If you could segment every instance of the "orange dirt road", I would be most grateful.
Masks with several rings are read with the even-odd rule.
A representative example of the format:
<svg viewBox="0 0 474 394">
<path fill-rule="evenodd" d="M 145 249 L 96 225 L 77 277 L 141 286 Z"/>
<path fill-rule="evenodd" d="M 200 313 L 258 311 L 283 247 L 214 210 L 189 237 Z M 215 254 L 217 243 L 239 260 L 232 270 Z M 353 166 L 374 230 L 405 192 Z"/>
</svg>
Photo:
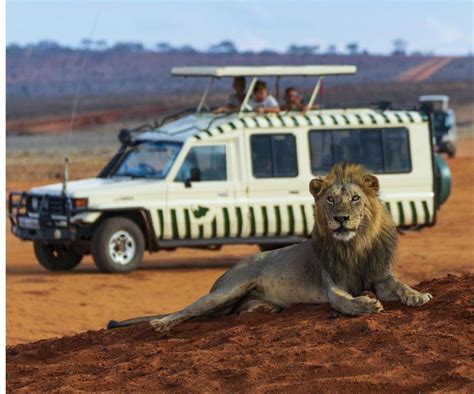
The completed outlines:
<svg viewBox="0 0 474 394">
<path fill-rule="evenodd" d="M 140 315 L 170 312 L 181 308 L 207 292 L 215 279 L 237 260 L 257 251 L 256 246 L 227 246 L 218 252 L 184 249 L 173 252 L 162 252 L 146 257 L 142 268 L 128 275 L 108 275 L 97 272 L 89 256 L 76 271 L 65 273 L 52 273 L 45 270 L 36 263 L 30 243 L 19 241 L 7 231 L 7 344 L 11 345 L 102 328 L 110 318 L 119 320 Z M 400 244 L 395 264 L 395 270 L 401 278 L 412 284 L 451 273 L 474 272 L 474 196 L 474 140 L 459 141 L 459 156 L 449 162 L 453 175 L 453 189 L 450 199 L 439 212 L 437 226 L 417 232 L 410 232 L 400 237 Z M 23 189 L 34 185 L 27 182 L 9 182 L 6 190 Z"/>
<path fill-rule="evenodd" d="M 428 79 L 433 75 L 439 71 L 449 63 L 454 58 L 446 57 L 439 58 L 433 58 L 426 61 L 413 67 L 402 73 L 396 78 L 397 81 L 402 82 L 419 82 L 424 81 Z"/>
</svg>

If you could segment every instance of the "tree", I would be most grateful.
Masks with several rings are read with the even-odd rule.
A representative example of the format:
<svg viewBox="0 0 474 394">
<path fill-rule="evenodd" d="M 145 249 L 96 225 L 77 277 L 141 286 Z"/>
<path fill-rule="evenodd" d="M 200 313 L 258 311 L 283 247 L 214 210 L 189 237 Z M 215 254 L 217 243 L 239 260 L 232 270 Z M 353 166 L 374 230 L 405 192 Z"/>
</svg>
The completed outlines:
<svg viewBox="0 0 474 394">
<path fill-rule="evenodd" d="M 334 55 L 337 54 L 337 49 L 336 45 L 332 44 L 330 44 L 327 49 L 326 53 L 330 55 Z"/>
<path fill-rule="evenodd" d="M 346 44 L 346 49 L 347 49 L 350 55 L 357 55 L 359 51 L 359 45 L 360 44 L 353 42 Z"/>
<path fill-rule="evenodd" d="M 107 47 L 107 41 L 103 39 L 98 39 L 100 40 L 95 41 L 95 48 L 98 50 L 105 50 Z"/>
<path fill-rule="evenodd" d="M 178 52 L 183 53 L 189 54 L 193 54 L 198 52 L 195 48 L 190 45 L 183 45 L 183 46 L 179 48 Z"/>
<path fill-rule="evenodd" d="M 392 53 L 392 55 L 406 55 L 407 51 L 408 43 L 406 40 L 400 38 L 396 38 L 398 39 L 393 40 L 393 43 L 394 49 Z"/>
<path fill-rule="evenodd" d="M 319 45 L 302 45 L 298 46 L 298 45 L 293 44 L 289 46 L 287 50 L 287 54 L 292 55 L 312 55 L 316 54 L 319 50 Z"/>
<path fill-rule="evenodd" d="M 166 53 L 172 52 L 176 49 L 173 46 L 168 43 L 164 42 L 160 42 L 155 45 L 156 50 L 159 52 Z"/>
<path fill-rule="evenodd" d="M 134 42 L 117 42 L 112 48 L 112 50 L 120 52 L 125 52 L 136 53 L 143 52 L 144 50 L 144 46 L 142 43 Z"/>
<path fill-rule="evenodd" d="M 229 40 L 225 40 L 221 42 L 210 46 L 208 52 L 214 54 L 234 54 L 238 52 L 236 47 L 234 43 Z"/>
<path fill-rule="evenodd" d="M 86 49 L 90 49 L 93 43 L 93 40 L 89 38 L 83 38 L 80 42 L 80 44 L 81 48 Z"/>
<path fill-rule="evenodd" d="M 33 46 L 36 47 L 38 49 L 47 50 L 56 49 L 60 49 L 61 47 L 57 42 L 50 40 L 41 40 L 35 45 Z"/>
</svg>

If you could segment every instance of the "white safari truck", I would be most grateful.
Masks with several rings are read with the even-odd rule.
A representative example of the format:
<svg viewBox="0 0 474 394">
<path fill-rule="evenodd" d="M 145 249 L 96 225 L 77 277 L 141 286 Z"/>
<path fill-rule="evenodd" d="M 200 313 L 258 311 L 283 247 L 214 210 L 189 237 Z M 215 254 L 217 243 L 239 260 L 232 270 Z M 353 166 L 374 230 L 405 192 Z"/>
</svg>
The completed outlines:
<svg viewBox="0 0 474 394">
<path fill-rule="evenodd" d="M 333 164 L 342 161 L 362 163 L 378 175 L 381 186 L 381 198 L 400 228 L 419 228 L 436 223 L 436 212 L 449 195 L 450 173 L 444 161 L 433 154 L 433 138 L 428 115 L 414 111 L 382 111 L 366 108 L 314 109 L 261 115 L 246 109 L 257 79 L 268 77 L 303 76 L 315 83 L 307 105 L 312 109 L 324 76 L 354 74 L 355 66 L 266 66 L 262 67 L 181 67 L 172 69 L 172 75 L 209 78 L 209 84 L 195 111 L 164 119 L 161 124 L 120 131 L 121 146 L 117 153 L 95 178 L 35 188 L 26 192 L 13 192 L 8 199 L 12 233 L 23 240 L 32 240 L 38 262 L 49 270 L 69 270 L 78 265 L 84 255 L 91 253 L 98 268 L 106 272 L 128 272 L 138 267 L 145 250 L 152 252 L 180 247 L 218 248 L 224 244 L 258 244 L 263 249 L 300 242 L 309 237 L 312 229 L 314 202 L 308 190 L 309 181 L 314 177 L 325 174 Z M 240 111 L 216 115 L 205 103 L 214 79 L 237 76 L 247 77 L 248 89 Z"/>
</svg>

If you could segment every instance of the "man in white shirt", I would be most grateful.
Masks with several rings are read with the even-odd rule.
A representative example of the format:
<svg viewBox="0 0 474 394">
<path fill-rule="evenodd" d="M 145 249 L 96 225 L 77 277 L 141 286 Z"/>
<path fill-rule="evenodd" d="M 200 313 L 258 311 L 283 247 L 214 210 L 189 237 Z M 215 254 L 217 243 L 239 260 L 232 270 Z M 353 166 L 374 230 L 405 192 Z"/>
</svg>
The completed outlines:
<svg viewBox="0 0 474 394">
<path fill-rule="evenodd" d="M 265 82 L 260 80 L 256 82 L 253 93 L 253 98 L 250 102 L 250 106 L 255 112 L 259 114 L 266 113 L 276 113 L 280 112 L 280 108 L 278 102 L 273 96 L 269 94 L 267 86 Z"/>
</svg>

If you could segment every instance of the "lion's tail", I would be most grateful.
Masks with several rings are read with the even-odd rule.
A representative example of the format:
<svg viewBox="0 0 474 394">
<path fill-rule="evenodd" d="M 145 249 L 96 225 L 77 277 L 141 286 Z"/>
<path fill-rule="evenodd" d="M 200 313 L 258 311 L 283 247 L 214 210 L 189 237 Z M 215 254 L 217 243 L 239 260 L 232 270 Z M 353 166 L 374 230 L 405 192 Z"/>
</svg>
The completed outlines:
<svg viewBox="0 0 474 394">
<path fill-rule="evenodd" d="M 112 329 L 131 326 L 131 325 L 135 325 L 140 323 L 147 322 L 164 317 L 168 316 L 170 314 L 162 314 L 160 315 L 146 316 L 134 318 L 122 321 L 110 320 L 107 325 L 107 329 Z"/>
</svg>

